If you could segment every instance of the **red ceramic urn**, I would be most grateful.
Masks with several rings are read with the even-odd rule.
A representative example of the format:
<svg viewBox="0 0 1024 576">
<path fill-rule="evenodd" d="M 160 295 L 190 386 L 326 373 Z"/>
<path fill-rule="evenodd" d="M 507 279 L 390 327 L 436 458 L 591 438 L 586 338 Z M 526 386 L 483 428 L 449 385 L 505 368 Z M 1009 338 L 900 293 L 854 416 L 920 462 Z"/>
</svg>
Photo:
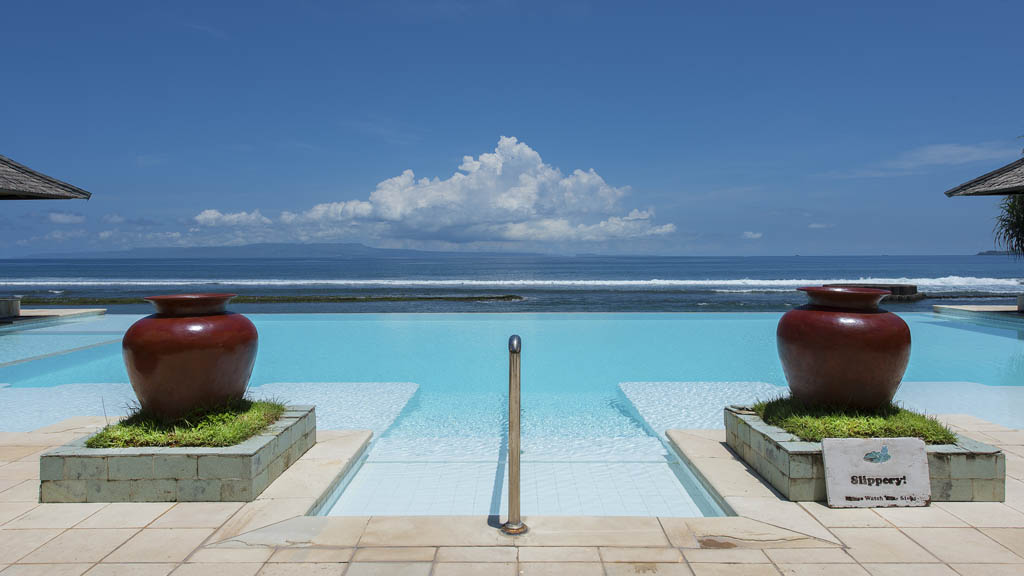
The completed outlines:
<svg viewBox="0 0 1024 576">
<path fill-rule="evenodd" d="M 252 322 L 244 316 L 226 311 L 227 302 L 236 294 L 182 294 L 144 298 L 155 305 L 156 313 L 141 319 L 130 327 L 123 338 L 123 355 L 129 378 L 143 411 L 166 421 L 175 420 L 196 409 L 220 406 L 243 397 L 251 375 L 258 347 L 258 333 Z"/>
<path fill-rule="evenodd" d="M 803 287 L 809 298 L 809 304 L 790 310 L 781 318 L 777 328 L 778 351 L 792 397 L 810 404 L 869 410 L 880 408 L 890 403 L 900 384 L 908 363 L 911 349 L 910 328 L 899 316 L 878 308 L 879 301 L 891 292 L 885 290 L 850 287 Z"/>
</svg>

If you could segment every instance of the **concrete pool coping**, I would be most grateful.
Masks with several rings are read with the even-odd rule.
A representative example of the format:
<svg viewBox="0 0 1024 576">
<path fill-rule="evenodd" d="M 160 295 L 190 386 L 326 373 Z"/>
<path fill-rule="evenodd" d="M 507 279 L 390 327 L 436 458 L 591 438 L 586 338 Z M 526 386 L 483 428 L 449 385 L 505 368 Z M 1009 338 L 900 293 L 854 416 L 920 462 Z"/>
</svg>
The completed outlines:
<svg viewBox="0 0 1024 576">
<path fill-rule="evenodd" d="M 488 517 L 325 517 L 305 516 L 371 439 L 369 431 L 318 431 L 317 444 L 252 503 L 132 503 L 38 504 L 38 459 L 41 452 L 92 432 L 103 424 L 102 418 L 76 418 L 28 433 L 0 433 L 0 548 L 0 567 L 78 574 L 86 573 L 167 574 L 176 569 L 183 573 L 252 574 L 303 573 L 318 570 L 325 574 L 697 574 L 955 574 L 1016 574 L 1024 571 L 1024 432 L 955 414 L 941 419 L 957 431 L 1002 448 L 1007 453 L 1007 494 L 1005 503 L 939 503 L 916 509 L 832 510 L 819 503 L 793 503 L 782 499 L 725 446 L 725 430 L 671 430 L 672 442 L 718 490 L 737 516 L 718 518 L 563 517 L 535 516 L 524 519 L 532 530 L 524 536 L 508 537 L 490 526 Z"/>
</svg>

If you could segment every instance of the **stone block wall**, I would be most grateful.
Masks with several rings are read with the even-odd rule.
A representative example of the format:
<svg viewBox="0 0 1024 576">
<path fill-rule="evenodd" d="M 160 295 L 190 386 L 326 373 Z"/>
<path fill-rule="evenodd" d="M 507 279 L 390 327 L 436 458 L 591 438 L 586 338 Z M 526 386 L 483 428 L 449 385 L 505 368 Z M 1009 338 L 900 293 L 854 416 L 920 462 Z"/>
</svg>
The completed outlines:
<svg viewBox="0 0 1024 576">
<path fill-rule="evenodd" d="M 189 501 L 252 501 L 278 476 L 316 443 L 315 410 L 313 406 L 288 406 L 284 414 L 260 434 L 234 446 L 215 448 L 86 448 L 84 438 L 46 453 L 40 457 L 40 502 L 150 502 Z"/>
<path fill-rule="evenodd" d="M 780 428 L 766 424 L 753 412 L 745 408 L 730 406 L 724 410 L 727 442 L 732 450 L 786 498 L 792 501 L 826 501 L 824 464 L 820 442 L 806 442 Z M 960 436 L 954 445 L 926 445 L 931 486 L 932 501 L 1001 502 L 1005 500 L 1005 455 L 998 448 Z"/>
</svg>

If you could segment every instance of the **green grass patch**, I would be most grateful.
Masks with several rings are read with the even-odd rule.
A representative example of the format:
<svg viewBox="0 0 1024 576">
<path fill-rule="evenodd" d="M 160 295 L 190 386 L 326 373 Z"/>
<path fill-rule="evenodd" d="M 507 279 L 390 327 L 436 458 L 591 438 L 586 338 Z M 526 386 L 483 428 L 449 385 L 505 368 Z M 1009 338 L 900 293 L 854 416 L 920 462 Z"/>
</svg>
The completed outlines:
<svg viewBox="0 0 1024 576">
<path fill-rule="evenodd" d="M 286 409 L 282 403 L 271 401 L 256 401 L 243 400 L 218 409 L 197 411 L 175 422 L 165 423 L 138 410 L 118 423 L 106 427 L 86 442 L 88 448 L 165 447 L 219 447 L 235 445 L 257 434 L 279 418 Z"/>
<path fill-rule="evenodd" d="M 956 442 L 956 435 L 935 419 L 900 407 L 894 404 L 873 412 L 806 405 L 789 397 L 783 397 L 772 400 L 758 402 L 751 408 L 768 424 L 782 428 L 806 441 L 818 442 L 825 438 L 881 438 L 914 437 L 922 439 L 926 444 L 951 444 Z"/>
</svg>

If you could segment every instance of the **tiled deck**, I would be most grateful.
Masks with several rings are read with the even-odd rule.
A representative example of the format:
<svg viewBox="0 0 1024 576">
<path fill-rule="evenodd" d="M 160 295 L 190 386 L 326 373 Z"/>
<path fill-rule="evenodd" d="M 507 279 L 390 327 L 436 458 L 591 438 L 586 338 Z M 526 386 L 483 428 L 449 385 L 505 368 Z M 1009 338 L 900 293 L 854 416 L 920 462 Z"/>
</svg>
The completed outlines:
<svg viewBox="0 0 1024 576">
<path fill-rule="evenodd" d="M 1007 429 L 967 416 L 948 416 L 946 422 L 974 438 L 1003 447 L 1007 454 L 1007 503 L 947 503 L 919 509 L 833 510 L 819 504 L 795 504 L 780 499 L 724 447 L 724 430 L 669 432 L 669 436 L 740 516 L 724 518 L 528 517 L 529 534 L 509 538 L 488 525 L 487 517 L 309 517 L 304 515 L 336 477 L 337 471 L 367 443 L 368 431 L 321 431 L 316 445 L 253 503 L 79 504 L 37 504 L 39 453 L 94 430 L 103 419 L 77 418 L 29 433 L 0 433 L 0 574 L 111 575 L 248 575 L 309 574 L 386 575 L 529 574 L 812 575 L 1024 575 L 1024 431 Z"/>
</svg>

